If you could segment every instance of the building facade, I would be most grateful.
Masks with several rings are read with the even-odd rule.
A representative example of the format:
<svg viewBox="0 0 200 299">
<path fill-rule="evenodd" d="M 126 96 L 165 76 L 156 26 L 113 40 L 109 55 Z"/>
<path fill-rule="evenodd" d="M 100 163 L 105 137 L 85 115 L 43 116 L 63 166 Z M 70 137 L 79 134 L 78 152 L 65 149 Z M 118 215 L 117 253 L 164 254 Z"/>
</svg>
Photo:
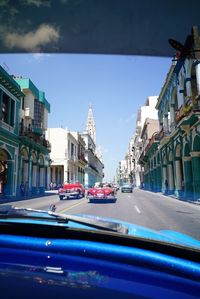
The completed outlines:
<svg viewBox="0 0 200 299">
<path fill-rule="evenodd" d="M 191 34 L 187 38 L 185 43 L 191 52 L 196 54 L 190 54 L 178 53 L 175 62 L 171 67 L 160 95 L 159 100 L 157 105 L 159 112 L 160 129 L 162 133 L 162 137 L 160 141 L 159 149 L 162 163 L 162 186 L 163 192 L 167 188 L 170 193 L 174 193 L 178 197 L 184 197 L 200 198 L 200 124 L 199 120 L 200 110 L 200 67 L 199 60 L 200 56 L 196 49 L 199 49 L 200 41 L 197 28 L 193 27 Z"/>
<path fill-rule="evenodd" d="M 87 161 L 85 157 L 86 153 L 86 145 L 84 141 L 84 140 L 79 132 L 71 132 L 71 133 L 74 137 L 76 140 L 78 144 L 78 180 L 81 184 L 85 185 L 85 169 L 87 165 Z"/>
<path fill-rule="evenodd" d="M 1 66 L 0 69 L 0 143 L 0 194 L 12 197 L 22 195 L 31 195 L 39 193 L 43 193 L 48 186 L 49 160 L 50 145 L 45 138 L 45 131 L 47 127 L 48 114 L 50 111 L 50 106 L 45 97 L 45 94 L 37 89 L 30 79 L 25 79 L 21 77 L 10 76 Z"/>
<path fill-rule="evenodd" d="M 9 197 L 16 196 L 17 194 L 18 180 L 19 146 L 19 113 L 22 99 L 24 95 L 21 91 L 20 87 L 10 75 L 0 66 L 0 196 L 5 195 Z"/>
<path fill-rule="evenodd" d="M 196 27 L 193 27 L 191 34 L 187 38 L 185 42 L 187 49 L 187 54 L 183 51 L 176 54 L 168 73 L 164 84 L 160 93 L 156 107 L 158 109 L 159 125 L 159 133 L 154 135 L 147 146 L 146 152 L 144 152 L 146 161 L 145 165 L 151 178 L 155 181 L 157 176 L 162 178 L 157 181 L 157 189 L 167 194 L 174 194 L 178 197 L 196 199 L 200 197 L 200 104 L 200 55 L 198 51 L 200 44 L 200 38 Z M 149 180 L 147 176 L 146 181 L 149 187 Z M 141 157 L 141 161 L 144 161 L 144 157 Z"/>
<path fill-rule="evenodd" d="M 135 186 L 139 187 L 143 186 L 144 180 L 144 170 L 143 165 L 139 163 L 139 159 L 142 152 L 143 145 L 142 142 L 141 135 L 144 124 L 147 118 L 151 115 L 151 119 L 155 120 L 158 119 L 158 113 L 155 107 L 157 102 L 157 96 L 148 96 L 144 106 L 140 107 L 140 109 L 138 110 L 136 122 L 136 127 L 132 137 L 129 143 L 129 145 L 128 150 L 125 156 L 126 165 L 127 169 L 122 171 L 126 173 L 126 180 L 131 183 Z"/>
<path fill-rule="evenodd" d="M 95 183 L 98 182 L 102 182 L 104 174 L 103 175 L 103 170 L 104 166 L 102 162 L 98 157 L 95 151 L 96 150 L 96 146 L 90 134 L 86 131 L 81 134 L 81 135 L 84 140 L 86 146 L 85 157 L 87 161 L 87 165 L 85 169 L 85 186 L 88 188 L 94 186 Z"/>
<path fill-rule="evenodd" d="M 96 128 L 93 113 L 92 106 L 90 105 L 89 107 L 87 119 L 86 124 L 86 129 L 81 135 L 84 140 L 86 147 L 85 157 L 87 161 L 87 165 L 85 169 L 85 186 L 88 187 L 92 187 L 97 182 L 102 182 L 104 175 L 104 171 L 103 173 L 104 166 L 102 161 L 102 157 L 100 151 L 97 147 L 96 144 Z"/>
<path fill-rule="evenodd" d="M 45 96 L 45 93 L 39 90 L 30 79 L 19 77 L 13 77 L 19 85 L 24 95 L 21 102 L 20 112 L 19 137 L 19 151 L 18 174 L 18 179 L 19 183 L 18 188 L 18 193 L 20 193 L 20 186 L 24 186 L 26 195 L 33 195 L 39 193 L 44 193 L 45 189 L 48 189 L 49 185 L 50 158 L 49 154 L 51 149 L 49 142 L 45 138 L 48 122 L 48 114 L 50 111 L 50 105 Z"/>
<path fill-rule="evenodd" d="M 161 171 L 159 158 L 160 157 L 155 154 L 157 151 L 159 143 L 159 139 L 160 135 L 159 130 L 159 121 L 148 118 L 145 121 L 141 134 L 142 146 L 142 148 L 138 163 L 141 165 L 143 181 L 143 187 L 147 190 L 154 191 L 156 192 L 161 191 L 160 185 L 161 183 Z"/>
<path fill-rule="evenodd" d="M 51 161 L 50 174 L 50 181 L 57 186 L 63 185 L 64 182 L 71 183 L 75 183 L 78 179 L 78 142 L 71 132 L 66 129 L 62 128 L 48 128 L 47 133 L 47 138 L 51 144 L 51 150 L 50 157 Z"/>
<path fill-rule="evenodd" d="M 125 160 L 121 160 L 119 163 L 119 185 L 122 186 L 124 184 L 129 183 L 129 177 L 127 159 L 123 159 Z"/>
</svg>

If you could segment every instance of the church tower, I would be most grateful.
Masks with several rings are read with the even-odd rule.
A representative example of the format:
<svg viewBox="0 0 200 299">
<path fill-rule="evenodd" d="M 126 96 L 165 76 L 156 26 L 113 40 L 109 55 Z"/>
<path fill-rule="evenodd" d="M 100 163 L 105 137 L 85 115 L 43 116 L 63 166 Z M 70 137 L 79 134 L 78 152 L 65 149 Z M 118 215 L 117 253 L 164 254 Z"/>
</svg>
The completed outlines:
<svg viewBox="0 0 200 299">
<path fill-rule="evenodd" d="M 92 105 L 89 106 L 89 107 L 87 119 L 86 130 L 88 133 L 92 138 L 95 144 L 96 144 L 96 130 L 95 123 L 93 115 Z"/>
</svg>

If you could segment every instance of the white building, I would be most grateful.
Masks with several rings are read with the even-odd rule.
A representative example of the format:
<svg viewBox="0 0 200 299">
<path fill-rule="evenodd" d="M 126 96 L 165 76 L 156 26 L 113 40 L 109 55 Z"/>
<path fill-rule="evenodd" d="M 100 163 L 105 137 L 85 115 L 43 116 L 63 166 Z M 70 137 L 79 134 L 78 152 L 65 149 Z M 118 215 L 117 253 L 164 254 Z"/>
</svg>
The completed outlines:
<svg viewBox="0 0 200 299">
<path fill-rule="evenodd" d="M 85 169 L 85 185 L 86 187 L 90 187 L 94 185 L 96 181 L 97 182 L 102 182 L 104 174 L 103 175 L 103 170 L 104 166 L 102 162 L 99 158 L 96 153 L 96 146 L 92 138 L 88 132 L 86 131 L 81 134 L 81 135 L 86 145 L 85 157 L 87 161 L 87 165 Z"/>
<path fill-rule="evenodd" d="M 158 112 L 156 108 L 155 107 L 157 103 L 158 96 L 148 96 L 145 105 L 141 107 L 138 111 L 137 116 L 135 132 L 134 132 L 130 142 L 129 145 L 129 161 L 131 158 L 131 163 L 130 160 L 127 166 L 127 171 L 129 174 L 130 181 L 134 184 L 139 187 L 141 184 L 141 176 L 143 172 L 140 165 L 139 166 L 138 162 L 142 149 L 142 142 L 141 135 L 144 124 L 146 119 L 150 117 L 152 119 L 157 120 L 158 118 Z M 131 147 L 131 151 L 132 153 L 130 155 L 130 145 Z M 130 172 L 130 168 L 131 166 L 131 170 Z"/>
<path fill-rule="evenodd" d="M 63 182 L 73 183 L 78 181 L 78 142 L 71 132 L 66 129 L 62 128 L 49 128 L 47 131 L 47 138 L 51 144 L 51 151 L 50 155 L 51 163 L 51 182 L 53 182 L 57 185 L 63 184 Z"/>
<path fill-rule="evenodd" d="M 71 133 L 77 141 L 78 143 L 78 180 L 81 184 L 85 185 L 85 169 L 87 164 L 86 155 L 86 145 L 84 141 L 84 140 L 79 132 L 75 131 L 76 132 L 71 132 Z"/>
<path fill-rule="evenodd" d="M 128 168 L 127 159 L 123 159 L 125 160 L 121 160 L 119 163 L 119 184 L 122 185 L 125 183 L 127 183 L 129 178 L 128 173 Z"/>
<path fill-rule="evenodd" d="M 92 106 L 90 105 L 89 107 L 86 125 L 86 131 L 84 131 L 81 135 L 84 140 L 86 147 L 85 157 L 87 161 L 87 165 L 85 169 L 85 187 L 89 187 L 93 186 L 96 182 L 102 182 L 104 175 L 103 171 L 104 167 L 102 160 L 102 156 L 100 152 L 100 148 L 96 148 L 96 128 L 93 113 Z"/>
</svg>

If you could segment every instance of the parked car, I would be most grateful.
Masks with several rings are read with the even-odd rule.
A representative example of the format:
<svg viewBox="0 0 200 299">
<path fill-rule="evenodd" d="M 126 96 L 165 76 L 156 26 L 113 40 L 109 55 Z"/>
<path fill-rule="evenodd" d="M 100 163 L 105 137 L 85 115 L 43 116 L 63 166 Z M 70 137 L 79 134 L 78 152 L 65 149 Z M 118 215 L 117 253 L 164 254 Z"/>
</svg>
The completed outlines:
<svg viewBox="0 0 200 299">
<path fill-rule="evenodd" d="M 79 183 L 72 183 L 74 184 L 65 183 L 62 188 L 61 187 L 58 191 L 58 193 L 60 200 L 74 198 L 81 198 L 85 196 L 85 189 L 83 185 Z"/>
<path fill-rule="evenodd" d="M 127 192 L 125 193 L 132 193 L 133 191 L 133 186 L 129 184 L 124 184 L 121 188 L 121 192 L 123 193 Z"/>
<path fill-rule="evenodd" d="M 105 186 L 102 184 L 100 184 L 99 187 L 95 187 L 95 185 L 93 188 L 89 188 L 87 194 L 88 201 L 89 203 L 94 202 L 116 202 L 116 194 L 115 190 L 111 187 L 107 186 Z"/>
</svg>

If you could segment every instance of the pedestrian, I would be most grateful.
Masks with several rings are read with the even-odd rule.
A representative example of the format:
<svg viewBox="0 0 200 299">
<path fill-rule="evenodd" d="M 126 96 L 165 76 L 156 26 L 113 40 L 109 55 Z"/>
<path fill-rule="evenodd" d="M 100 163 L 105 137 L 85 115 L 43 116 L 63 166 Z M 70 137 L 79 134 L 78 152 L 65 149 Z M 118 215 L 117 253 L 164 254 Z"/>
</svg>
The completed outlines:
<svg viewBox="0 0 200 299">
<path fill-rule="evenodd" d="M 24 189 L 25 191 L 25 196 L 28 196 L 29 191 L 28 180 L 27 182 L 26 180 Z"/>
<path fill-rule="evenodd" d="M 56 211 L 56 207 L 55 204 L 52 204 L 50 207 L 50 211 L 55 212 Z"/>
<path fill-rule="evenodd" d="M 168 181 L 169 180 L 165 179 L 165 193 L 167 196 L 168 192 Z"/>
<path fill-rule="evenodd" d="M 184 180 L 182 180 L 182 190 L 184 193 Z"/>
<path fill-rule="evenodd" d="M 20 192 L 21 196 L 24 196 L 25 194 L 25 187 L 23 181 L 20 186 Z"/>
<path fill-rule="evenodd" d="M 182 181 L 181 188 L 182 186 L 181 194 L 184 198 L 185 194 L 185 184 L 183 179 Z"/>
<path fill-rule="evenodd" d="M 51 180 L 50 185 L 50 190 L 53 190 L 53 182 Z"/>
</svg>

